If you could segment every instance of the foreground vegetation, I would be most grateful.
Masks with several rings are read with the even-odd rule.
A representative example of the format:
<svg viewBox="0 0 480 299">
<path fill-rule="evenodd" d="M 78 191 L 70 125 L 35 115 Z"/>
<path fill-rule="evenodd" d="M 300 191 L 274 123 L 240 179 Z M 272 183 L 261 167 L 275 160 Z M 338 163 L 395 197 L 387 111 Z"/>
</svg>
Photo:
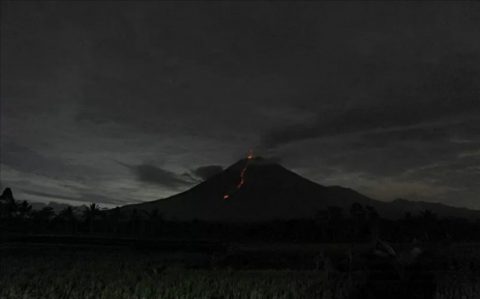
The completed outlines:
<svg viewBox="0 0 480 299">
<path fill-rule="evenodd" d="M 80 210 L 69 207 L 56 214 L 50 207 L 35 211 L 27 202 L 16 202 L 8 190 L 0 198 L 0 299 L 33 298 L 241 298 L 390 298 L 410 298 L 467 299 L 480 298 L 480 245 L 466 242 L 480 241 L 480 222 L 463 219 L 442 219 L 427 210 L 418 215 L 406 214 L 404 218 L 396 220 L 384 219 L 371 207 L 354 204 L 348 212 L 334 206 L 319 212 L 314 218 L 249 224 L 165 221 L 157 211 L 122 213 L 118 209 L 105 211 L 93 204 Z"/>
<path fill-rule="evenodd" d="M 207 255 L 201 256 L 195 254 L 175 253 L 142 252 L 116 248 L 88 248 L 69 250 L 52 247 L 31 247 L 15 245 L 1 247 L 0 254 L 0 299 L 31 298 L 163 298 L 333 298 L 385 298 L 388 293 L 390 298 L 480 298 L 480 277 L 459 259 L 457 268 L 450 270 L 438 270 L 431 272 L 433 280 L 426 287 L 433 287 L 431 295 L 417 291 L 426 289 L 419 275 L 405 278 L 390 277 L 384 272 L 375 272 L 370 269 L 357 269 L 350 271 L 337 271 L 326 268 L 317 270 L 261 269 L 239 269 L 227 266 L 220 266 Z M 209 258 L 209 263 L 201 267 L 195 266 L 195 259 Z"/>
<path fill-rule="evenodd" d="M 141 298 L 321 298 L 335 294 L 336 298 L 345 298 L 347 293 L 354 285 L 349 285 L 343 275 L 327 278 L 323 272 L 314 271 L 268 270 L 245 270 L 237 271 L 230 269 L 195 269 L 187 268 L 183 265 L 171 265 L 166 267 L 161 257 L 141 254 L 125 253 L 120 254 L 112 252 L 100 256 L 94 251 L 80 253 L 36 255 L 27 257 L 23 255 L 3 255 L 2 264 L 0 268 L 0 298 Z"/>
<path fill-rule="evenodd" d="M 480 220 L 456 218 L 441 218 L 429 210 L 414 215 L 406 213 L 403 218 L 394 220 L 384 218 L 372 207 L 354 203 L 348 210 L 331 206 L 324 210 L 317 211 L 315 217 L 303 219 L 270 221 L 261 223 L 218 223 L 195 220 L 189 221 L 177 221 L 164 219 L 158 210 L 146 211 L 134 210 L 126 212 L 119 209 L 105 210 L 94 204 L 79 208 L 67 207 L 61 211 L 56 212 L 49 206 L 34 211 L 28 202 L 15 200 L 11 191 L 8 187 L 0 197 L 0 231 L 18 234 L 65 234 L 79 236 L 91 235 L 115 237 L 131 236 L 149 238 L 182 238 L 219 240 L 223 242 L 254 241 L 309 242 L 364 242 L 377 236 L 390 242 L 413 242 L 413 240 L 424 242 L 445 242 L 480 241 Z"/>
</svg>

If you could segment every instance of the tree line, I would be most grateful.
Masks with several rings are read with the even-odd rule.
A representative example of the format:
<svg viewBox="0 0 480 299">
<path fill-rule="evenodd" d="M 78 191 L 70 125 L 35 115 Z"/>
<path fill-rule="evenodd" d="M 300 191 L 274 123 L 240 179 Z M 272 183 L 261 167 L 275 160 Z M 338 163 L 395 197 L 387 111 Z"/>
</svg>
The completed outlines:
<svg viewBox="0 0 480 299">
<path fill-rule="evenodd" d="M 314 217 L 308 219 L 282 220 L 259 223 L 218 223 L 195 220 L 191 221 L 179 221 L 165 220 L 159 210 L 146 211 L 136 210 L 125 212 L 118 208 L 107 210 L 101 209 L 99 205 L 93 203 L 82 208 L 67 207 L 57 213 L 49 206 L 35 211 L 27 201 L 18 202 L 14 199 L 10 189 L 6 189 L 0 198 L 0 228 L 2 232 L 35 234 L 55 234 L 146 237 L 171 238 L 193 238 L 227 240 L 274 240 L 278 241 L 337 242 L 367 241 L 372 238 L 379 237 L 394 242 L 428 241 L 463 240 L 476 241 L 480 240 L 480 222 L 463 219 L 441 218 L 428 209 L 414 215 L 407 213 L 401 219 L 393 220 L 384 218 L 372 207 L 355 203 L 347 210 L 332 206 L 317 212 Z"/>
</svg>

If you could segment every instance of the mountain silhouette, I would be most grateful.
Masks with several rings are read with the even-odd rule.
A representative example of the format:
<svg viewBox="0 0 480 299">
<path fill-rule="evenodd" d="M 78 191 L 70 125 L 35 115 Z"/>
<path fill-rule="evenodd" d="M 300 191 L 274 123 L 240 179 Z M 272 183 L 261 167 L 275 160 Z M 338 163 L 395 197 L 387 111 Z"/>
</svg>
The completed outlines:
<svg viewBox="0 0 480 299">
<path fill-rule="evenodd" d="M 218 174 L 186 191 L 167 198 L 143 203 L 121 207 L 121 211 L 143 210 L 150 211 L 156 209 L 168 220 L 195 220 L 241 222 L 251 222 L 308 218 L 312 218 L 320 210 L 333 206 L 343 208 L 346 214 L 353 203 L 374 207 L 382 216 L 390 218 L 400 218 L 407 212 L 415 213 L 427 209 L 442 216 L 465 217 L 470 218 L 479 216 L 480 212 L 466 209 L 449 207 L 441 204 L 398 200 L 391 202 L 378 201 L 363 195 L 351 189 L 338 186 L 323 186 L 309 180 L 289 170 L 278 164 L 259 157 L 251 157 L 237 162 Z"/>
</svg>

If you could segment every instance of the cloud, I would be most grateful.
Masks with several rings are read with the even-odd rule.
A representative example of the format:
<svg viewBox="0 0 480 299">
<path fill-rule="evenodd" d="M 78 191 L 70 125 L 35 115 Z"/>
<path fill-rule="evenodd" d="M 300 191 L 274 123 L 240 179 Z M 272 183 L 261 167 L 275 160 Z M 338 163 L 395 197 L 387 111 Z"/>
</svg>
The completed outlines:
<svg viewBox="0 0 480 299">
<path fill-rule="evenodd" d="M 93 165 L 75 163 L 71 161 L 66 161 L 60 154 L 56 155 L 46 155 L 38 151 L 12 141 L 7 140 L 2 140 L 1 147 L 0 156 L 2 164 L 6 165 L 21 172 L 41 175 L 43 176 L 55 178 L 61 178 L 67 180 L 74 180 L 84 182 L 89 181 L 91 176 L 97 175 L 98 176 L 106 172 L 99 167 L 97 168 Z"/>
<path fill-rule="evenodd" d="M 373 80 L 380 80 L 379 84 L 373 85 L 367 82 L 361 91 L 367 95 L 348 94 L 348 100 L 331 101 L 338 98 L 339 94 L 333 89 L 326 89 L 326 96 L 332 98 L 320 101 L 330 104 L 316 107 L 317 117 L 313 120 L 278 126 L 267 131 L 261 136 L 262 145 L 267 148 L 274 148 L 291 143 L 309 139 L 363 132 L 374 130 L 396 130 L 403 127 L 407 129 L 420 125 L 433 123 L 441 124 L 460 119 L 469 120 L 478 124 L 480 112 L 480 87 L 480 54 L 457 50 L 439 57 L 438 61 L 432 62 L 419 61 L 417 57 L 412 56 L 403 66 L 392 65 L 393 70 L 388 70 L 389 75 L 388 79 L 381 78 L 379 73 L 371 74 Z M 350 74 L 345 74 L 345 80 L 351 80 Z M 433 130 L 425 135 L 438 133 Z M 399 67 L 398 73 L 391 73 Z M 372 64 L 381 64 L 378 60 Z M 309 104 L 314 107 L 314 101 Z"/>
<path fill-rule="evenodd" d="M 304 170 L 308 176 L 325 178 L 328 173 L 366 173 L 381 182 L 386 176 L 392 180 L 416 175 L 415 180 L 434 177 L 449 186 L 467 187 L 475 192 L 464 193 L 472 205 L 477 205 L 478 172 L 466 172 L 475 162 L 480 132 L 480 52 L 478 16 L 480 6 L 449 4 L 423 6 L 413 10 L 407 5 L 361 5 L 322 3 L 249 4 L 237 3 L 194 5 L 147 1 L 138 5 L 80 4 L 74 7 L 55 2 L 29 6 L 14 2 L 6 3 L 1 36 L 2 164 L 2 182 L 42 192 L 89 200 L 127 202 L 165 197 L 210 175 L 215 169 L 192 169 L 192 165 L 228 165 L 248 148 L 260 149 L 259 154 L 280 155 L 287 167 Z M 466 171 L 452 173 L 444 163 L 458 157 L 469 160 L 458 166 Z M 156 162 L 136 164 L 131 161 L 156 161 L 160 155 L 171 168 L 160 168 Z M 435 163 L 443 166 L 419 172 L 412 171 Z M 126 169 L 117 165 L 108 158 L 131 163 Z M 340 182 L 355 187 L 354 179 Z"/>
<path fill-rule="evenodd" d="M 21 171 L 30 172 L 47 171 L 50 173 L 56 173 L 56 174 L 64 172 L 67 166 L 59 160 L 48 158 L 29 148 L 13 142 L 6 141 L 2 143 L 1 159 L 3 164 L 9 165 Z"/>
<path fill-rule="evenodd" d="M 219 173 L 223 171 L 223 167 L 218 165 L 209 165 L 207 166 L 202 166 L 195 169 L 191 171 L 193 175 L 205 181 L 206 180 Z"/>
<path fill-rule="evenodd" d="M 480 122 L 479 114 L 480 110 L 480 102 L 473 103 L 463 111 L 449 115 L 444 111 L 439 111 L 436 116 L 421 115 L 418 107 L 405 105 L 378 111 L 378 108 L 371 108 L 354 109 L 340 113 L 333 113 L 326 117 L 318 117 L 315 122 L 301 123 L 275 128 L 264 133 L 261 137 L 261 145 L 266 148 L 273 149 L 288 144 L 311 139 L 353 134 L 369 134 L 374 137 L 376 142 L 404 139 L 423 139 L 438 140 L 453 134 L 458 137 L 460 135 L 465 138 L 474 137 L 479 131 L 475 128 Z M 432 102 L 432 110 L 436 104 Z"/>
<path fill-rule="evenodd" d="M 79 197 L 60 194 L 56 194 L 51 192 L 45 192 L 33 190 L 23 189 L 18 189 L 22 192 L 26 194 L 31 195 L 42 197 L 51 200 L 59 199 L 67 201 L 82 201 Z"/>
<path fill-rule="evenodd" d="M 192 185 L 193 182 L 180 175 L 175 173 L 150 164 L 145 163 L 137 165 L 129 165 L 118 162 L 122 165 L 127 167 L 135 174 L 138 181 L 146 183 L 159 185 L 167 188 L 176 189 L 187 186 Z"/>
</svg>

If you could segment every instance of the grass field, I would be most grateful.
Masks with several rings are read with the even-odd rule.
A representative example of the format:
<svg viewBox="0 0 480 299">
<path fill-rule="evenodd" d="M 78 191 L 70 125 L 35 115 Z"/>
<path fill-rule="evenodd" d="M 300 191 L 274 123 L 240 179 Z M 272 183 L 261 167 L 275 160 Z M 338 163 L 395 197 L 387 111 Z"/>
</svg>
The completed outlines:
<svg viewBox="0 0 480 299">
<path fill-rule="evenodd" d="M 164 261 L 153 256 L 115 253 L 97 255 L 94 251 L 67 255 L 38 255 L 29 257 L 14 255 L 2 257 L 2 264 L 0 268 L 0 298 L 132 298 L 317 298 L 328 297 L 335 293 L 336 298 L 346 298 L 346 290 L 351 288 L 340 274 L 327 280 L 324 273 L 317 271 L 263 270 L 196 269 L 188 269 L 176 264 L 165 268 Z"/>
<path fill-rule="evenodd" d="M 382 298 L 380 294 L 405 291 L 411 285 L 401 281 L 378 276 L 376 280 L 368 280 L 373 274 L 367 270 L 357 270 L 350 273 L 320 270 L 266 269 L 236 269 L 225 266 L 218 267 L 210 255 L 191 253 L 164 253 L 114 248 L 88 248 L 69 250 L 59 247 L 47 247 L 29 248 L 13 246 L 0 250 L 0 298 L 140 298 L 297 298 Z M 436 271 L 435 276 L 435 295 L 431 298 L 480 298 L 480 284 L 477 276 L 460 269 L 449 271 Z M 398 298 L 393 295 L 388 298 Z"/>
</svg>

